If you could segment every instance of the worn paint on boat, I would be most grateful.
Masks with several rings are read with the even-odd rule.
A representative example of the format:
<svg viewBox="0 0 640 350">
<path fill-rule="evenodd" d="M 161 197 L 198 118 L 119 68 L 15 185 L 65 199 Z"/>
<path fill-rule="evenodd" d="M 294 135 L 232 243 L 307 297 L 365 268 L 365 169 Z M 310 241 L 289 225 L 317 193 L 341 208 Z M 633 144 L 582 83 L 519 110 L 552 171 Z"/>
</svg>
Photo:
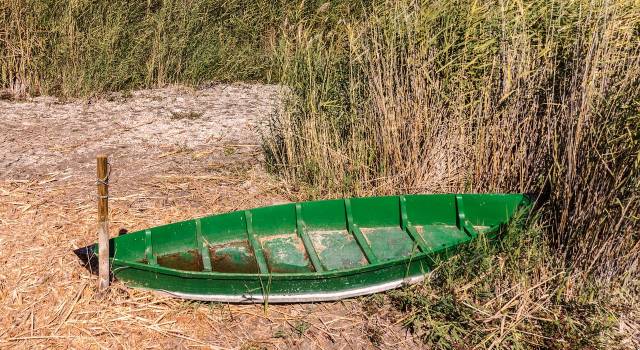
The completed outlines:
<svg viewBox="0 0 640 350">
<path fill-rule="evenodd" d="M 519 194 L 437 194 L 356 198 L 305 202 L 271 206 L 205 217 L 142 230 L 111 239 L 110 254 L 113 276 L 131 286 L 156 290 L 178 297 L 199 300 L 230 302 L 308 302 L 334 300 L 382 291 L 419 281 L 432 268 L 435 258 L 455 253 L 456 248 L 483 234 L 494 233 L 511 219 L 519 208 L 529 204 L 526 196 Z"/>
</svg>

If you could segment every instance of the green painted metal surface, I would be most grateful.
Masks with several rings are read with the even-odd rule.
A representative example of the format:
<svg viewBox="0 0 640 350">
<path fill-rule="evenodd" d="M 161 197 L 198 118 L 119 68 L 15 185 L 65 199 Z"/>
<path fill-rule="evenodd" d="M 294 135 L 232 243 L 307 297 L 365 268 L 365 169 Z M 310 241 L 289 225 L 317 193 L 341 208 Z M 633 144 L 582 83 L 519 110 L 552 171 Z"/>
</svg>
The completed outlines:
<svg viewBox="0 0 640 350">
<path fill-rule="evenodd" d="M 271 295 L 278 296 L 280 301 L 316 301 L 336 298 L 342 295 L 359 295 L 394 286 L 393 282 L 422 276 L 431 269 L 436 256 L 445 256 L 455 253 L 457 247 L 482 234 L 494 232 L 507 223 L 519 208 L 529 206 L 528 198 L 519 194 L 438 194 L 356 198 L 285 204 L 222 214 L 156 227 L 113 238 L 110 247 L 111 266 L 115 277 L 132 286 L 166 291 L 182 297 L 206 300 L 235 301 L 265 300 Z M 345 291 L 362 291 L 357 294 L 342 293 Z"/>
</svg>

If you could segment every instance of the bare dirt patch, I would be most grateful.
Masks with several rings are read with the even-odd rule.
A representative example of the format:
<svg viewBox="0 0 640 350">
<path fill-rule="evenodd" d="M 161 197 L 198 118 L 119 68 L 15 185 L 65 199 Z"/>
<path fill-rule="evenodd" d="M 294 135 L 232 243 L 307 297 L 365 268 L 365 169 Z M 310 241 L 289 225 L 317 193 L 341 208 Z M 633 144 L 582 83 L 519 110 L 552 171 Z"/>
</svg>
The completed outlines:
<svg viewBox="0 0 640 350">
<path fill-rule="evenodd" d="M 416 348 L 414 341 L 399 325 L 401 317 L 383 305 L 365 298 L 333 303 L 298 305 L 230 305 L 211 303 L 196 303 L 169 298 L 115 284 L 106 296 L 96 293 L 96 278 L 83 269 L 72 250 L 95 242 L 95 155 L 102 151 L 111 155 L 111 230 L 113 235 L 121 228 L 133 230 L 209 214 L 294 200 L 297 196 L 266 174 L 262 166 L 258 128 L 277 106 L 278 87 L 258 85 L 217 85 L 199 90 L 176 87 L 105 96 L 97 99 L 66 101 L 43 97 L 22 101 L 0 101 L 0 273 L 0 347 L 31 348 L 255 348 Z"/>
</svg>

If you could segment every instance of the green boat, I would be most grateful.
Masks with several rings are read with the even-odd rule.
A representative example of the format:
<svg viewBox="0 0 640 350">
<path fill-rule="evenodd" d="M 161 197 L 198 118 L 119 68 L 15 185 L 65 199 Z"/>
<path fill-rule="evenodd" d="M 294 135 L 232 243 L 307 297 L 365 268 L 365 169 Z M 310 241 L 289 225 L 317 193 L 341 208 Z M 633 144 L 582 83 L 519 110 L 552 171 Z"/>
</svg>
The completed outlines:
<svg viewBox="0 0 640 350">
<path fill-rule="evenodd" d="M 160 291 L 177 297 L 197 300 L 239 303 L 284 303 L 328 301 L 374 293 L 418 282 L 432 267 L 436 257 L 444 257 L 456 252 L 457 248 L 480 235 L 494 233 L 510 220 L 519 208 L 530 203 L 525 195 L 518 194 L 440 194 L 392 196 L 315 201 L 271 206 L 210 216 L 161 226 L 122 235 L 110 240 L 110 260 L 113 276 L 127 285 Z M 95 244 L 92 249 L 95 255 L 98 250 Z"/>
</svg>

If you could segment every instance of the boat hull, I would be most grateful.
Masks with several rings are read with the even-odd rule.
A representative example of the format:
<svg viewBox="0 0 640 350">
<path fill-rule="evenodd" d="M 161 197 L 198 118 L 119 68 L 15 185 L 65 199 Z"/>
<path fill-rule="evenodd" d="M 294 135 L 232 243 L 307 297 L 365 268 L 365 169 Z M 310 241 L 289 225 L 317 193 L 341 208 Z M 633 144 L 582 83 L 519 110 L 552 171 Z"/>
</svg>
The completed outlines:
<svg viewBox="0 0 640 350">
<path fill-rule="evenodd" d="M 456 253 L 459 247 L 482 235 L 494 234 L 515 215 L 516 210 L 529 204 L 523 195 L 412 195 L 406 196 L 374 197 L 295 203 L 224 214 L 176 223 L 136 232 L 112 239 L 110 249 L 112 274 L 119 280 L 133 287 L 155 290 L 176 297 L 195 300 L 240 303 L 289 303 L 330 301 L 379 292 L 418 282 L 431 270 L 436 262 Z"/>
</svg>

